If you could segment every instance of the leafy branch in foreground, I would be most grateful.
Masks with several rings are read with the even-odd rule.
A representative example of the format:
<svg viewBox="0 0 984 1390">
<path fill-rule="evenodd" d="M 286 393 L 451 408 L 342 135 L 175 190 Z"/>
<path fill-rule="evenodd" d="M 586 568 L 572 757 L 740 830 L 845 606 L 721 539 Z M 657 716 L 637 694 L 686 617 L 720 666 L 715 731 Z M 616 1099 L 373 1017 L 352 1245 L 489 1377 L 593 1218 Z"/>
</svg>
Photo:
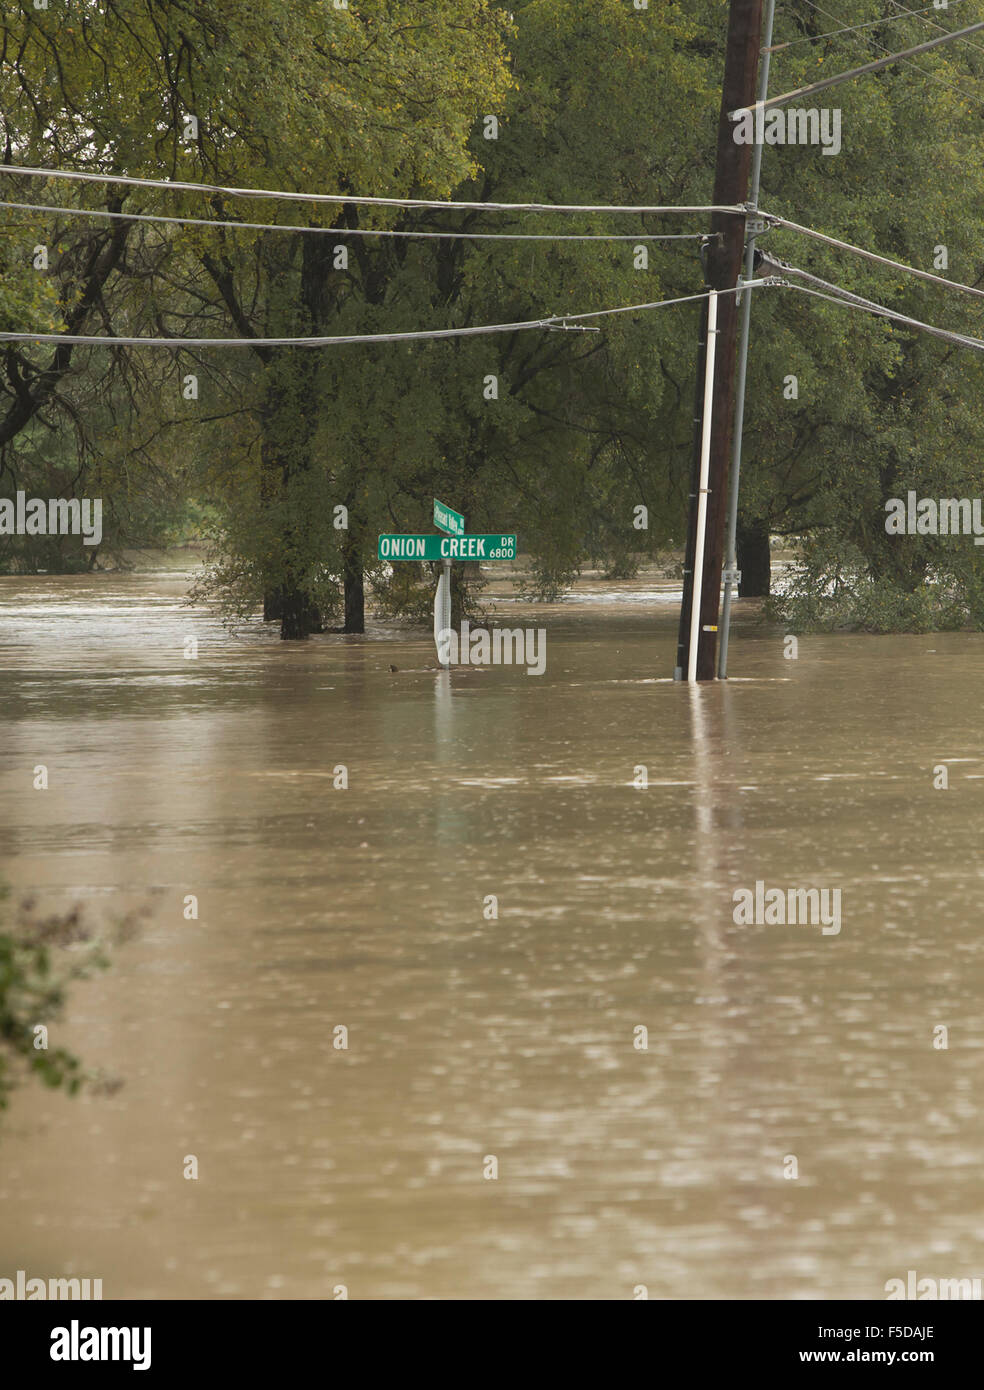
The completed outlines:
<svg viewBox="0 0 984 1390">
<path fill-rule="evenodd" d="M 8 890 L 0 886 L 0 910 L 9 920 L 0 919 L 0 1110 L 7 1106 L 12 1089 L 31 1072 L 52 1088 L 63 1087 L 74 1095 L 84 1083 L 111 1090 L 119 1084 L 84 1070 L 79 1059 L 63 1047 L 48 1049 L 41 1028 L 47 1028 L 63 1011 L 68 985 L 108 967 L 111 962 L 110 950 L 134 935 L 138 914 L 130 914 L 99 934 L 85 922 L 79 905 L 64 913 L 41 914 L 29 898 L 11 910 L 7 906 Z"/>
</svg>

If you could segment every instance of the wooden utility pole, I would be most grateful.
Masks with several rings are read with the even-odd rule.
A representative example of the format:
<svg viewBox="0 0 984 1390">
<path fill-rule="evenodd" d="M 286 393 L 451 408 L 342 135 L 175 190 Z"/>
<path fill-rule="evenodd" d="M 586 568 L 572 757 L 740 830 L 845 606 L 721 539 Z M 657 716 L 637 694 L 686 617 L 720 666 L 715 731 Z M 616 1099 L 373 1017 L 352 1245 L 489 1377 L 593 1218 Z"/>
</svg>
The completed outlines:
<svg viewBox="0 0 984 1390">
<path fill-rule="evenodd" d="M 718 334 L 715 367 L 703 579 L 698 642 L 697 680 L 709 680 L 715 677 L 717 639 L 727 503 L 727 488 L 732 431 L 738 316 L 735 294 L 722 294 L 718 307 Z M 743 204 L 747 201 L 753 145 L 734 142 L 735 123 L 728 118 L 730 112 L 751 107 L 756 99 L 756 81 L 761 45 L 762 0 L 731 0 L 721 107 L 718 132 L 713 203 L 718 206 Z M 706 283 L 716 290 L 734 290 L 743 266 L 745 219 L 732 214 L 716 213 L 712 215 L 710 243 L 706 247 Z M 678 645 L 678 665 L 686 671 L 688 660 L 698 496 L 692 491 L 684 590 Z"/>
</svg>

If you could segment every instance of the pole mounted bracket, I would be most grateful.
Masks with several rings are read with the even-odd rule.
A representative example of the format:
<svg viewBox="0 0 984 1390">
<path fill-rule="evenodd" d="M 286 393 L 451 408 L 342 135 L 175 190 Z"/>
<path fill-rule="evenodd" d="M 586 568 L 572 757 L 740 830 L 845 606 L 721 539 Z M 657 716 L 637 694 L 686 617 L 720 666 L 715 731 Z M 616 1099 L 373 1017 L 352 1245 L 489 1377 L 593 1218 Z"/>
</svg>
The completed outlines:
<svg viewBox="0 0 984 1390">
<path fill-rule="evenodd" d="M 753 217 L 749 216 L 746 220 L 745 226 L 746 234 L 746 239 L 756 239 L 764 235 L 774 228 L 774 223 L 758 216 Z"/>
<path fill-rule="evenodd" d="M 722 569 L 722 583 L 727 585 L 732 583 L 737 584 L 741 582 L 742 574 L 741 570 L 737 568 L 727 568 Z"/>
<path fill-rule="evenodd" d="M 585 326 L 569 323 L 565 320 L 557 322 L 555 321 L 547 321 L 544 326 L 550 331 L 582 332 L 583 333 L 598 333 L 602 330 L 595 326 Z"/>
<path fill-rule="evenodd" d="M 770 228 L 777 226 L 781 219 L 776 215 L 760 210 L 756 202 L 747 200 L 739 205 L 745 214 L 746 220 L 753 219 L 761 220 Z"/>
<path fill-rule="evenodd" d="M 747 280 L 739 273 L 736 284 L 736 304 L 740 304 L 742 295 L 746 288 L 765 287 L 786 282 L 778 280 L 776 277 L 754 278 Z"/>
</svg>

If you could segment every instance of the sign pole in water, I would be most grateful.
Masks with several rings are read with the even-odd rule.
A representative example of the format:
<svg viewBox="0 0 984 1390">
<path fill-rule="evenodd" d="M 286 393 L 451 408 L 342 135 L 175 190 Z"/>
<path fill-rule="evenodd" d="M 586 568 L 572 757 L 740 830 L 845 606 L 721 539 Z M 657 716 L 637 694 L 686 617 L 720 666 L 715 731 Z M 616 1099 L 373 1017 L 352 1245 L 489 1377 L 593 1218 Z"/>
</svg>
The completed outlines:
<svg viewBox="0 0 984 1390">
<path fill-rule="evenodd" d="M 517 539 L 516 534 L 464 534 L 464 517 L 434 498 L 434 522 L 447 534 L 382 534 L 378 536 L 377 558 L 390 562 L 441 561 L 442 569 L 435 594 L 434 611 L 434 636 L 440 664 L 445 668 L 450 665 L 448 644 L 440 642 L 440 635 L 451 629 L 451 569 L 453 560 L 490 561 L 512 561 L 516 559 Z"/>
<path fill-rule="evenodd" d="M 434 637 L 440 665 L 446 668 L 450 666 L 449 646 L 448 642 L 441 643 L 441 634 L 449 632 L 451 624 L 451 559 L 445 559 L 442 563 L 442 570 L 436 590 L 434 608 Z"/>
<path fill-rule="evenodd" d="M 434 636 L 440 665 L 446 669 L 450 666 L 449 644 L 441 642 L 441 634 L 449 632 L 451 623 L 451 559 L 442 560 L 442 571 L 435 594 L 434 617 Z M 439 529 L 452 536 L 460 537 L 464 535 L 465 527 L 464 517 L 434 497 L 433 502 L 433 522 Z"/>
</svg>

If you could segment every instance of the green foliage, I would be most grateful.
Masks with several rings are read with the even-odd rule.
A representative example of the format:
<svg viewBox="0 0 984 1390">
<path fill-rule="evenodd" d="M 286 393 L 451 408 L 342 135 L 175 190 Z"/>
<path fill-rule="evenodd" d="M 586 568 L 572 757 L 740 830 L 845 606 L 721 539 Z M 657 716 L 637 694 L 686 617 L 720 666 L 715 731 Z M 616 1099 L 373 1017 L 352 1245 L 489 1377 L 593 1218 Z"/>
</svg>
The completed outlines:
<svg viewBox="0 0 984 1390">
<path fill-rule="evenodd" d="M 47 234 L 41 222 L 29 219 L 25 214 L 10 212 L 5 221 L 0 221 L 0 282 L 3 286 L 3 295 L 0 301 L 0 332 L 55 332 L 61 328 L 57 291 L 50 279 L 34 267 L 34 248 L 44 243 Z"/>
<path fill-rule="evenodd" d="M 67 366 L 40 348 L 19 345 L 0 372 L 12 416 L 20 377 L 43 399 L 35 421 L 0 443 L 7 471 L 105 488 L 112 545 L 177 533 L 187 496 L 206 504 L 215 554 L 204 590 L 249 613 L 271 592 L 303 594 L 327 621 L 339 615 L 346 578 L 364 572 L 387 612 L 423 613 L 420 584 L 388 575 L 374 559 L 378 531 L 429 529 L 434 494 L 464 512 L 471 530 L 516 530 L 526 566 L 525 593 L 553 598 L 589 563 L 622 577 L 683 539 L 690 469 L 697 309 L 691 305 L 596 319 L 598 333 L 528 332 L 428 343 L 200 354 L 77 349 Z M 68 0 L 55 14 L 21 0 L 1 23 L 8 50 L 20 56 L 0 74 L 0 108 L 12 160 L 244 186 L 338 190 L 370 195 L 599 204 L 705 204 L 710 201 L 727 12 L 722 0 L 668 0 L 637 12 L 627 0 L 354 0 L 349 9 L 246 0 L 206 8 L 189 0 Z M 6 323 L 144 334 L 267 336 L 356 334 L 507 322 L 661 301 L 701 289 L 695 241 L 642 242 L 644 236 L 703 232 L 704 218 L 484 214 L 302 204 L 4 179 L 17 200 L 318 226 L 330 234 L 99 223 L 8 211 L 0 240 Z M 787 289 L 756 293 L 740 500 L 744 525 L 803 538 L 803 561 L 787 597 L 805 621 L 897 625 L 980 621 L 976 565 L 963 548 L 889 544 L 883 503 L 913 487 L 920 496 L 981 495 L 984 367 L 979 355 Z M 943 243 L 950 277 L 974 284 L 984 276 L 978 238 L 984 189 L 984 120 L 971 95 L 984 78 L 980 47 L 960 43 L 834 89 L 844 147 L 770 146 L 764 152 L 761 206 L 928 270 Z M 926 37 L 925 19 L 886 15 L 883 0 L 838 0 L 836 20 L 807 4 L 779 7 L 771 89 L 785 91 Z M 978 334 L 974 303 L 786 232 L 768 232 L 762 249 L 909 315 Z M 354 234 L 376 230 L 626 234 L 628 241 L 392 240 Z M 43 239 L 53 248 L 49 278 L 31 269 L 29 252 Z M 814 40 L 826 31 L 883 19 L 891 23 Z M 186 373 L 201 377 L 197 403 L 181 395 Z M 649 530 L 632 527 L 638 505 L 649 508 Z M 334 527 L 336 505 L 348 508 L 348 529 Z M 182 138 L 186 115 L 198 119 L 195 139 Z M 798 399 L 784 397 L 787 377 L 798 378 Z"/>
<path fill-rule="evenodd" d="M 86 1081 L 106 1087 L 106 1080 L 84 1071 L 77 1057 L 65 1048 L 36 1047 L 36 1025 L 50 1027 L 63 1011 L 68 985 L 110 965 L 109 947 L 128 938 L 133 930 L 135 918 L 126 918 L 108 935 L 96 938 L 77 907 L 63 914 L 40 915 L 28 900 L 7 915 L 9 920 L 0 926 L 0 1109 L 7 1107 L 12 1088 L 27 1075 L 34 1075 L 48 1086 L 75 1094 Z M 0 908 L 6 908 L 7 890 L 0 887 Z"/>
<path fill-rule="evenodd" d="M 745 516 L 765 518 L 772 532 L 804 537 L 802 564 L 776 608 L 802 625 L 854 626 L 873 631 L 982 624 L 982 610 L 976 595 L 978 558 L 970 539 L 925 543 L 922 538 L 885 536 L 885 502 L 914 488 L 919 496 L 981 496 L 984 479 L 980 458 L 984 369 L 980 355 L 790 290 L 764 294 L 754 304 L 741 502 Z M 761 206 L 916 267 L 933 271 L 936 247 L 946 245 L 949 278 L 975 285 L 984 271 L 979 248 L 984 132 L 979 106 L 968 95 L 984 76 L 984 61 L 974 48 L 955 43 L 923 61 L 894 67 L 820 95 L 815 101 L 842 109 L 842 151 L 826 157 L 815 147 L 766 147 Z M 801 42 L 808 35 L 886 17 L 877 0 L 841 0 L 836 19 L 807 10 L 779 13 L 774 41 L 795 41 L 773 55 L 772 90 L 793 90 L 827 71 L 837 72 L 931 36 L 922 19 L 908 19 L 812 43 Z M 979 336 L 980 316 L 972 300 L 811 242 L 795 232 L 769 232 L 759 246 L 804 269 L 909 316 Z M 798 400 L 783 399 L 786 375 L 798 376 Z"/>
<path fill-rule="evenodd" d="M 821 531 L 803 545 L 804 559 L 767 603 L 767 614 L 796 632 L 850 630 L 869 632 L 955 630 L 969 627 L 984 629 L 984 558 L 969 537 L 890 537 L 887 546 L 907 547 L 893 571 L 873 568 L 869 555 L 830 531 Z"/>
</svg>

